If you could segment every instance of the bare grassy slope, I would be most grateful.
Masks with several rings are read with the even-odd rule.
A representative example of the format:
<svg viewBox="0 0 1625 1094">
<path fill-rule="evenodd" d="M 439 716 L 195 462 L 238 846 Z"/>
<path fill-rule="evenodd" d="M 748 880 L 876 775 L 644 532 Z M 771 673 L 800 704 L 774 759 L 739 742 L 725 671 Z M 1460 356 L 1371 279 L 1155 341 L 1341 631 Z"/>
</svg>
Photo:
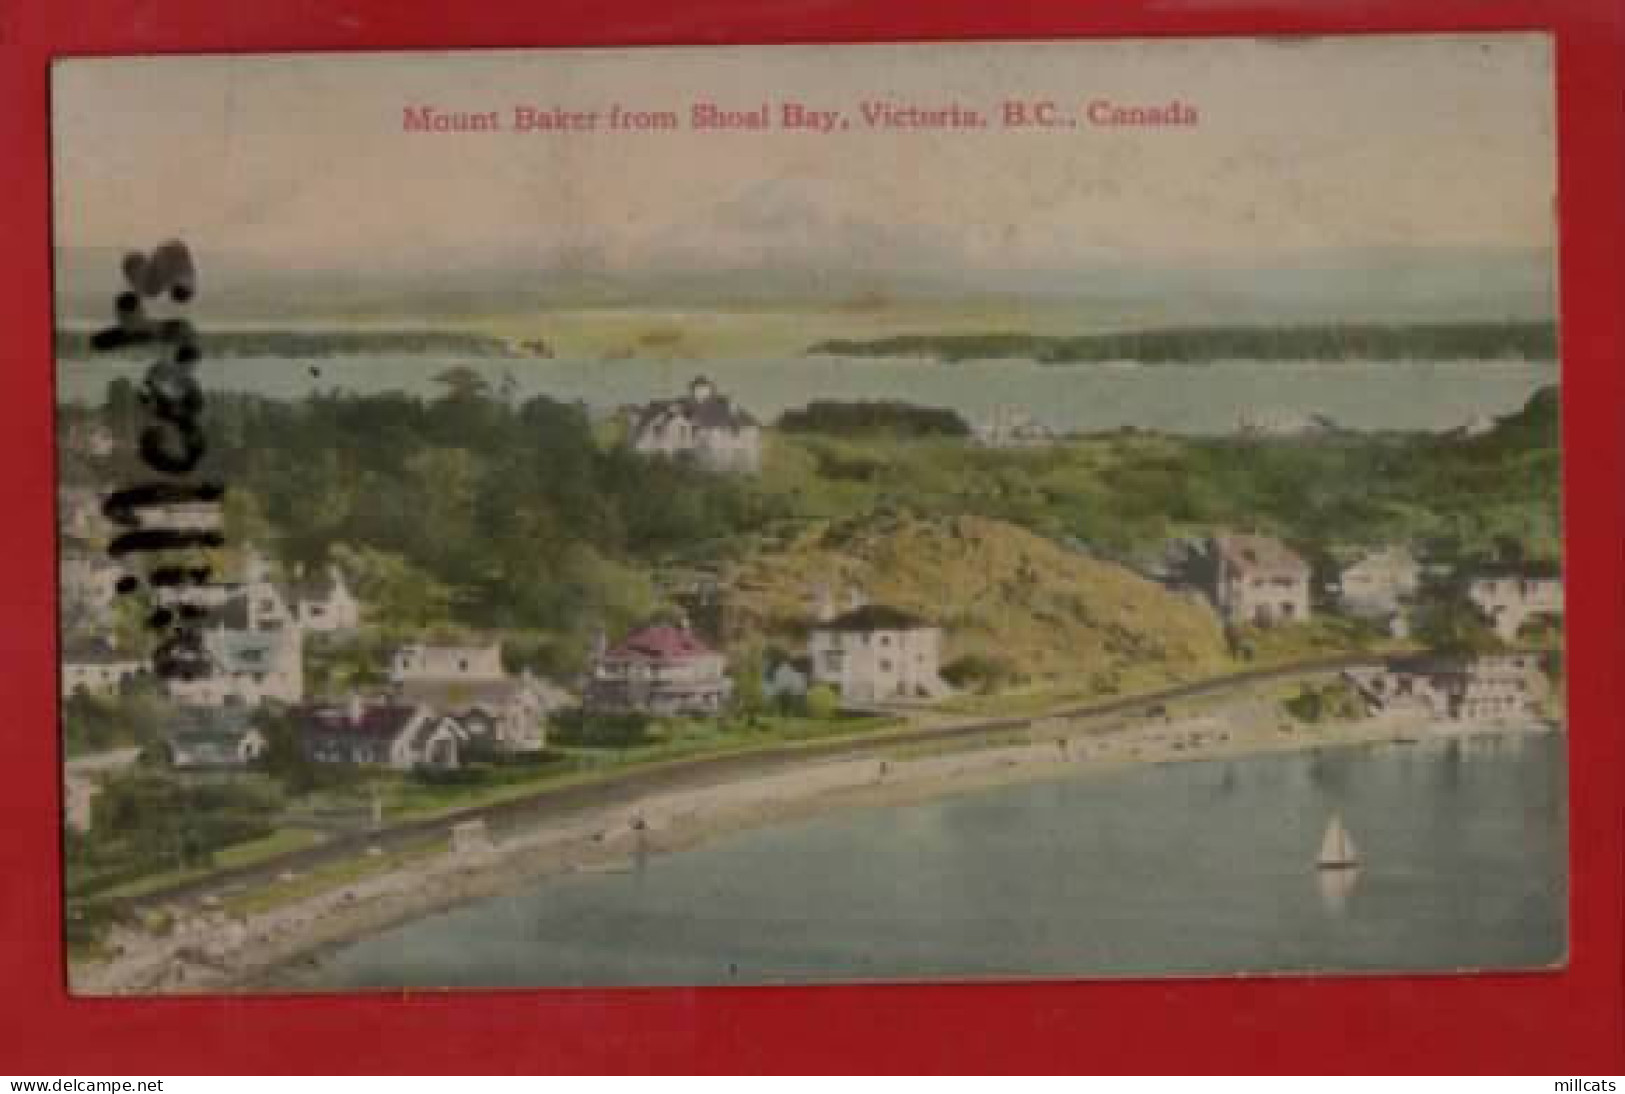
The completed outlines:
<svg viewBox="0 0 1625 1094">
<path fill-rule="evenodd" d="M 1193 677 L 1220 669 L 1229 661 L 1221 627 L 1211 608 L 1195 598 L 1178 595 L 1117 565 L 1092 559 L 1008 523 L 977 517 L 926 518 L 879 515 L 817 526 L 784 545 L 745 559 L 731 575 L 727 622 L 730 640 L 744 646 L 771 643 L 798 649 L 815 612 L 818 589 L 826 585 L 842 604 L 848 590 L 861 590 L 870 600 L 913 611 L 945 629 L 944 663 L 969 653 L 1005 660 L 1030 683 L 1108 681 L 1116 685 Z"/>
</svg>

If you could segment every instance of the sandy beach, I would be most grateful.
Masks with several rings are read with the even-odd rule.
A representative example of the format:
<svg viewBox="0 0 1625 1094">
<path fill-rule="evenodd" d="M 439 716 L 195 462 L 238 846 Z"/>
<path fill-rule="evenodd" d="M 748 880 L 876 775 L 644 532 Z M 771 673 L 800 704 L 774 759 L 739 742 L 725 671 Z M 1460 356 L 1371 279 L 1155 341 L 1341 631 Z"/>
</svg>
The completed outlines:
<svg viewBox="0 0 1625 1094">
<path fill-rule="evenodd" d="M 82 995 L 297 989 L 304 973 L 331 948 L 455 905 L 508 891 L 549 875 L 629 869 L 635 857 L 681 850 L 717 836 L 842 809 L 902 804 L 1019 781 L 1101 775 L 1133 765 L 1233 758 L 1277 752 L 1404 741 L 1442 734 L 1411 721 L 1373 718 L 1311 726 L 1291 723 L 1268 698 L 1250 691 L 1198 710 L 1148 717 L 1062 717 L 1040 720 L 1018 734 L 912 752 L 905 743 L 888 755 L 813 761 L 786 771 L 652 793 L 633 804 L 589 809 L 533 828 L 484 834 L 481 830 L 383 869 L 251 913 L 232 912 L 216 899 L 167 910 L 158 929 L 116 928 L 108 937 L 108 959 L 71 967 L 71 987 Z M 1473 734 L 1528 731 L 1527 727 L 1481 723 Z"/>
</svg>

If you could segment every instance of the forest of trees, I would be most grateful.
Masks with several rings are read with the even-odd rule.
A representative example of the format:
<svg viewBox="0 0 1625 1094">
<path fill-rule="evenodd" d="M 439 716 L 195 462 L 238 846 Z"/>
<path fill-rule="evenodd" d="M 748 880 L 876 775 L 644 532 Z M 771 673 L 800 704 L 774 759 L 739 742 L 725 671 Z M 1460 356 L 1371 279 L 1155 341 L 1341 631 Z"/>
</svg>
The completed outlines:
<svg viewBox="0 0 1625 1094">
<path fill-rule="evenodd" d="M 669 573 L 725 561 L 808 521 L 865 517 L 885 509 L 996 518 L 1125 562 L 1155 556 L 1171 537 L 1240 526 L 1276 534 L 1305 550 L 1338 544 L 1409 543 L 1441 561 L 1505 558 L 1508 545 L 1527 558 L 1555 560 L 1559 533 L 1558 398 L 1550 388 L 1482 437 L 1349 434 L 1315 443 L 1106 435 L 1026 452 L 982 449 L 932 431 L 951 428 L 939 413 L 919 408 L 804 410 L 795 422 L 835 435 L 775 431 L 761 476 L 719 475 L 682 461 L 645 458 L 599 436 L 583 408 L 541 397 L 516 405 L 474 384 L 448 382 L 444 396 L 322 394 L 297 402 L 210 393 L 204 421 L 211 450 L 199 473 L 225 484 L 228 543 L 257 545 L 290 566 L 341 565 L 377 623 L 403 630 L 450 626 L 507 631 L 524 662 L 541 671 L 573 672 L 598 627 L 617 633 L 667 606 L 660 579 Z M 148 418 L 131 382 L 113 381 L 103 412 L 116 436 L 134 437 Z M 126 450 L 83 471 L 99 482 L 140 482 L 149 476 Z"/>
<path fill-rule="evenodd" d="M 540 397 L 515 407 L 473 385 L 448 384 L 447 395 L 430 401 L 402 394 L 321 394 L 299 402 L 210 393 L 204 427 L 210 449 L 196 476 L 225 484 L 228 544 L 259 544 L 289 566 L 343 565 L 375 619 L 406 628 L 455 623 L 477 628 L 535 630 L 583 638 L 600 625 L 616 631 L 638 620 L 657 603 L 649 575 L 654 565 L 762 525 L 785 511 L 786 500 L 763 493 L 749 478 L 711 475 L 684 462 L 640 458 L 624 446 L 599 444 L 583 408 Z M 149 419 L 132 382 L 111 382 L 104 412 L 116 436 L 136 436 Z M 151 475 L 127 449 L 95 473 L 106 482 L 140 482 Z"/>
<path fill-rule="evenodd" d="M 845 402 L 816 399 L 803 408 L 785 410 L 778 420 L 778 429 L 795 433 L 817 433 L 849 436 L 968 437 L 973 433 L 968 423 L 954 410 L 918 406 L 898 401 Z"/>
</svg>

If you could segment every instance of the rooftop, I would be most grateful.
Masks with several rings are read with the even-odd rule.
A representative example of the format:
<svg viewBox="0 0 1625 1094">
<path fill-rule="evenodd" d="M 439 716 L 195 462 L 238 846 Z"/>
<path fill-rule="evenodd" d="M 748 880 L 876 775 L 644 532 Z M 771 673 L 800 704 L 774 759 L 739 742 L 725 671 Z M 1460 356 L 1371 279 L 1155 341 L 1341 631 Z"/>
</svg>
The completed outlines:
<svg viewBox="0 0 1625 1094">
<path fill-rule="evenodd" d="M 713 651 L 691 631 L 686 628 L 665 624 L 658 624 L 635 631 L 605 654 L 605 660 L 675 660 L 714 655 Z"/>
<path fill-rule="evenodd" d="M 636 409 L 634 413 L 634 429 L 640 431 L 667 417 L 684 417 L 694 426 L 707 429 L 724 428 L 740 429 L 759 425 L 753 416 L 742 408 L 734 405 L 729 397 L 715 393 L 710 382 L 700 378 L 691 385 L 691 394 L 680 398 L 654 401 Z M 700 390 L 710 391 L 704 398 L 697 398 L 693 392 Z"/>
<path fill-rule="evenodd" d="M 362 703 L 356 712 L 343 705 L 308 706 L 298 711 L 301 722 L 308 731 L 340 735 L 392 739 L 404 729 L 422 709 L 420 705 L 388 702 L 378 703 Z"/>
<path fill-rule="evenodd" d="M 852 632 L 895 631 L 925 629 L 934 626 L 921 617 L 901 609 L 881 604 L 866 604 L 814 625 L 817 630 Z"/>
<path fill-rule="evenodd" d="M 1237 533 L 1222 533 L 1212 537 L 1213 550 L 1216 557 L 1237 569 L 1245 571 L 1289 572 L 1295 575 L 1308 573 L 1309 567 L 1306 561 L 1276 538 L 1261 535 Z"/>
<path fill-rule="evenodd" d="M 105 638 L 82 638 L 66 640 L 61 649 L 61 659 L 63 663 L 84 664 L 118 664 L 142 661 L 142 656 L 133 649 L 121 649 Z"/>
</svg>

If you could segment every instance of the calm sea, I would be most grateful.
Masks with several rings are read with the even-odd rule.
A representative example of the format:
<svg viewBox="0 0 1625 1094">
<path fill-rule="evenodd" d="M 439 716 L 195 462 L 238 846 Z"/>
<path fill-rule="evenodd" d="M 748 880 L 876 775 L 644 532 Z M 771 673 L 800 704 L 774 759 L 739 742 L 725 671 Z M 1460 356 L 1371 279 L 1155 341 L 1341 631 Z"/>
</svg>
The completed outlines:
<svg viewBox="0 0 1625 1094">
<path fill-rule="evenodd" d="M 324 988 L 758 983 L 866 979 L 1136 976 L 1306 970 L 1449 970 L 1550 965 L 1564 958 L 1566 910 L 1565 739 L 1555 734 L 1356 748 L 1238 760 L 1181 763 L 975 792 L 911 806 L 866 809 L 720 838 L 683 853 L 649 856 L 631 873 L 563 876 L 406 925 L 351 945 L 297 977 L 297 986 Z M 1364 864 L 1355 872 L 1322 873 L 1313 864 L 1331 815 L 1341 815 Z"/>
<path fill-rule="evenodd" d="M 975 421 L 986 420 L 999 406 L 1015 406 L 1057 430 L 1104 431 L 1127 425 L 1188 435 L 1230 432 L 1242 414 L 1263 411 L 1326 415 L 1348 429 L 1436 430 L 1456 427 L 1477 414 L 1500 415 L 1520 407 L 1537 388 L 1557 382 L 1557 368 L 1552 362 L 1222 362 L 1197 366 L 1047 366 L 1015 361 L 936 363 L 815 357 L 764 361 L 730 360 L 701 362 L 477 360 L 424 357 L 344 357 L 301 362 L 284 359 L 230 358 L 204 361 L 199 374 L 205 386 L 289 398 L 335 389 L 364 393 L 395 389 L 432 397 L 443 390 L 432 378 L 454 364 L 469 364 L 496 384 L 510 374 L 520 398 L 543 394 L 603 410 L 682 392 L 690 378 L 702 371 L 764 421 L 812 399 L 898 399 L 953 409 Z M 67 360 L 59 363 L 58 389 L 63 400 L 97 404 L 111 376 L 140 377 L 145 367 L 133 362 Z"/>
</svg>

